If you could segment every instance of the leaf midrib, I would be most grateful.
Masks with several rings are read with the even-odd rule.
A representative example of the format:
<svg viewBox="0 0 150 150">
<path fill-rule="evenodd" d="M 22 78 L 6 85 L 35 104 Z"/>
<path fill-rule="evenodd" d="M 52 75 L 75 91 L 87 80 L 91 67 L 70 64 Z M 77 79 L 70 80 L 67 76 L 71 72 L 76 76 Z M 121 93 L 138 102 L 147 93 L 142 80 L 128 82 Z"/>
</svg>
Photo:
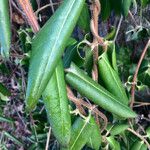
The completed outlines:
<svg viewBox="0 0 150 150">
<path fill-rule="evenodd" d="M 66 18 L 65 18 L 63 23 L 58 34 L 57 39 L 56 39 L 51 51 L 51 52 L 47 59 L 48 60 L 49 60 L 52 54 L 52 52 L 55 48 L 57 43 L 59 40 L 59 38 L 61 34 L 62 30 L 69 15 L 76 0 L 74 0 L 74 1 L 71 6 L 66 16 Z M 47 61 L 46 66 L 45 64 L 45 69 L 41 75 L 40 80 L 41 78 L 41 83 L 43 82 L 43 78 L 42 78 L 46 71 L 49 63 L 49 61 Z M 38 94 L 41 87 L 41 85 L 40 83 L 38 90 L 37 89 Z"/>
<path fill-rule="evenodd" d="M 81 79 L 86 82 L 90 84 L 91 86 L 95 88 L 99 91 L 105 95 L 106 95 L 112 99 L 117 103 L 118 103 L 122 106 L 128 109 L 128 107 L 115 99 L 115 98 L 112 97 L 103 91 L 92 84 L 92 83 L 85 79 L 81 76 L 77 74 L 74 75 L 76 75 Z M 71 72 L 73 73 L 72 70 Z M 76 72 L 76 69 L 75 70 Z"/>
</svg>

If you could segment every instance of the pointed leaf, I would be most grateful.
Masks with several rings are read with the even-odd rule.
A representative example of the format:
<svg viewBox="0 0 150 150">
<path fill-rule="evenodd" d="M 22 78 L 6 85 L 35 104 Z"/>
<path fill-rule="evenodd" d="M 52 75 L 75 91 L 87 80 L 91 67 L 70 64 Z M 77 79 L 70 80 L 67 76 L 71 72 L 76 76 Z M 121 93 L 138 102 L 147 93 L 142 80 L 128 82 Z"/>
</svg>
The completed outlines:
<svg viewBox="0 0 150 150">
<path fill-rule="evenodd" d="M 109 18 L 107 17 L 109 17 L 111 13 L 111 9 L 110 0 L 100 0 L 102 9 L 102 19 L 105 20 Z"/>
<path fill-rule="evenodd" d="M 66 68 L 68 68 L 70 65 L 73 58 L 76 54 L 78 42 L 77 41 L 71 45 L 69 45 L 66 49 L 66 51 L 63 58 L 64 66 Z"/>
<path fill-rule="evenodd" d="M 78 26 L 86 32 L 89 32 L 90 30 L 90 16 L 89 9 L 87 3 L 84 3 L 84 6 L 80 15 L 78 22 Z"/>
<path fill-rule="evenodd" d="M 111 148 L 114 150 L 121 150 L 119 142 L 115 140 L 116 139 L 112 136 L 106 138 L 109 143 Z"/>
<path fill-rule="evenodd" d="M 118 69 L 114 69 L 116 66 L 116 58 L 112 59 L 112 63 L 109 61 L 108 54 L 108 52 L 104 52 L 99 58 L 99 59 L 98 63 L 99 69 L 100 80 L 101 78 L 107 90 L 117 97 L 119 101 L 120 102 L 127 105 L 129 101 L 126 94 L 125 90 L 119 77 L 117 72 L 115 71 Z M 114 64 L 112 65 L 110 64 Z"/>
<path fill-rule="evenodd" d="M 102 138 L 102 137 L 100 133 L 100 130 L 94 119 L 95 118 L 91 118 L 92 126 L 92 130 L 91 128 L 92 131 L 91 136 L 90 136 L 86 145 L 91 148 L 95 150 L 99 150 L 100 144 L 101 146 Z"/>
<path fill-rule="evenodd" d="M 62 55 L 69 38 L 74 28 L 79 16 L 83 6 L 85 0 L 65 0 L 64 2 L 58 9 L 50 19 L 36 36 L 33 40 L 32 45 L 32 54 L 30 62 L 30 67 L 29 69 L 28 82 L 27 88 L 26 99 L 27 108 L 30 112 L 36 106 L 37 102 L 47 85 L 49 80 L 53 74 L 54 70 L 58 63 Z"/>
<path fill-rule="evenodd" d="M 44 92 L 43 93 L 43 97 L 45 106 L 47 113 L 48 118 L 53 131 L 54 135 L 60 144 L 64 146 L 68 145 L 68 144 L 70 140 L 71 121 L 69 109 L 68 104 L 68 100 L 66 91 L 66 87 L 64 79 L 64 71 L 62 63 L 62 61 L 60 61 L 60 62 L 56 68 L 54 73 L 47 86 Z"/>
<path fill-rule="evenodd" d="M 147 150 L 147 146 L 145 145 L 143 141 L 136 141 L 136 143 L 135 141 L 131 147 L 131 150 Z"/>
<path fill-rule="evenodd" d="M 115 114 L 121 117 L 128 118 L 136 117 L 136 114 L 128 107 L 120 102 L 119 101 L 118 99 L 105 89 L 97 83 L 94 81 L 89 77 L 81 70 L 74 64 L 73 65 L 72 63 L 71 68 L 68 69 L 68 72 L 66 76 L 66 81 L 72 86 L 79 92 L 85 96 L 96 104 L 101 106 L 102 107 L 106 110 Z"/>
<path fill-rule="evenodd" d="M 125 17 L 127 16 L 132 2 L 132 0 L 123 0 L 122 3 L 122 12 Z"/>
<path fill-rule="evenodd" d="M 114 136 L 119 134 L 125 131 L 129 126 L 130 125 L 124 124 L 117 124 L 113 126 L 110 131 L 111 135 L 113 135 Z"/>
<path fill-rule="evenodd" d="M 86 143 L 88 139 L 91 134 L 92 130 L 91 132 L 91 126 L 89 126 L 90 122 L 90 120 L 91 116 L 88 117 L 84 120 L 80 118 L 77 119 L 73 125 L 72 130 L 70 145 L 69 147 L 71 148 L 68 150 L 81 150 Z"/>
<path fill-rule="evenodd" d="M 3 57 L 7 59 L 9 58 L 9 52 L 11 40 L 10 22 L 9 15 L 9 0 L 0 0 L 0 52 Z"/>
<path fill-rule="evenodd" d="M 9 90 L 1 83 L 0 84 L 0 93 L 1 93 L 5 96 L 10 96 L 11 94 Z"/>
</svg>

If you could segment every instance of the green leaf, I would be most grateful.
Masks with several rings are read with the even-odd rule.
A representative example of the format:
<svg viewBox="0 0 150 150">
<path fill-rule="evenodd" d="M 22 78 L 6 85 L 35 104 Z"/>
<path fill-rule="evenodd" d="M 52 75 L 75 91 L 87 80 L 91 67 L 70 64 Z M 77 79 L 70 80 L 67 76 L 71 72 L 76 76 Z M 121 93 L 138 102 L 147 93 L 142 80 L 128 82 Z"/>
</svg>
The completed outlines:
<svg viewBox="0 0 150 150">
<path fill-rule="evenodd" d="M 138 75 L 138 80 L 139 80 L 144 84 L 150 87 L 150 66 L 148 69 Z"/>
<path fill-rule="evenodd" d="M 113 126 L 110 131 L 111 135 L 113 135 L 114 136 L 119 134 L 125 131 L 129 126 L 130 125 L 124 124 L 117 124 Z"/>
<path fill-rule="evenodd" d="M 125 17 L 127 16 L 132 2 L 132 0 L 122 0 L 122 12 Z"/>
<path fill-rule="evenodd" d="M 76 54 L 77 52 L 77 48 L 78 42 L 76 41 L 77 42 L 67 47 L 64 57 L 63 56 L 64 67 L 67 68 L 69 67 L 73 58 Z"/>
<path fill-rule="evenodd" d="M 64 2 L 58 9 L 50 19 L 44 26 L 32 41 L 32 54 L 30 62 L 30 66 L 29 70 L 28 81 L 26 97 L 26 102 L 28 112 L 34 109 L 42 93 L 46 87 L 54 71 L 54 70 L 58 63 L 62 55 L 69 38 L 75 26 L 83 6 L 85 0 L 65 0 Z"/>
<path fill-rule="evenodd" d="M 116 28 L 113 26 L 112 26 L 109 32 L 104 38 L 107 40 L 113 40 L 116 34 Z"/>
<path fill-rule="evenodd" d="M 27 51 L 31 50 L 31 39 L 30 34 L 32 33 L 32 29 L 30 28 L 31 29 L 27 29 L 23 30 L 25 29 L 20 29 L 18 32 L 20 41 L 22 46 L 22 48 L 24 52 L 29 52 Z"/>
<path fill-rule="evenodd" d="M 80 118 L 77 119 L 74 123 L 72 127 L 71 138 L 70 143 L 69 150 L 81 150 L 84 146 L 86 143 L 92 132 L 92 127 L 93 126 L 89 125 L 93 123 L 90 121 L 91 117 L 90 115 L 84 120 Z"/>
<path fill-rule="evenodd" d="M 9 52 L 11 41 L 11 32 L 10 25 L 9 10 L 9 0 L 0 0 L 0 48 L 1 46 L 0 52 L 2 56 L 3 57 L 7 59 L 9 58 Z"/>
<path fill-rule="evenodd" d="M 60 144 L 64 146 L 68 145 L 68 144 L 70 140 L 71 124 L 70 111 L 69 113 L 68 100 L 66 90 L 66 85 L 64 79 L 64 71 L 62 63 L 62 61 L 61 61 L 56 68 L 54 73 L 49 82 L 44 92 L 43 93 L 44 104 L 46 109 L 48 118 L 53 131 L 54 135 Z"/>
<path fill-rule="evenodd" d="M 90 136 L 86 145 L 91 148 L 95 150 L 99 150 L 100 144 L 101 146 L 102 138 L 102 137 L 100 133 L 100 130 L 94 119 L 95 118 L 91 118 L 92 126 L 92 130 L 91 128 L 92 131 L 91 136 Z"/>
<path fill-rule="evenodd" d="M 90 16 L 89 9 L 87 3 L 84 3 L 84 6 L 80 15 L 78 22 L 78 26 L 86 32 L 89 32 L 90 30 Z"/>
<path fill-rule="evenodd" d="M 141 0 L 141 3 L 142 7 L 146 7 L 150 2 L 150 0 Z"/>
<path fill-rule="evenodd" d="M 150 128 L 149 126 L 146 130 L 147 135 L 150 141 Z"/>
<path fill-rule="evenodd" d="M 110 3 L 112 8 L 115 12 L 116 14 L 120 15 L 121 13 L 122 7 L 121 9 L 122 1 L 123 0 L 117 0 L 117 3 L 116 0 L 110 0 Z"/>
<path fill-rule="evenodd" d="M 0 84 L 0 93 L 1 93 L 5 96 L 10 96 L 11 94 L 9 90 L 1 83 Z"/>
<path fill-rule="evenodd" d="M 110 0 L 100 0 L 102 9 L 101 16 L 102 14 L 102 19 L 105 20 L 109 18 L 107 17 L 109 17 L 111 13 L 111 9 Z"/>
<path fill-rule="evenodd" d="M 99 72 L 100 78 L 104 84 L 107 90 L 117 97 L 119 101 L 120 102 L 126 105 L 127 105 L 129 101 L 128 99 L 124 88 L 116 70 L 117 70 L 116 61 L 115 49 L 113 49 L 111 58 L 108 56 L 108 52 L 109 54 L 110 52 L 109 48 L 108 51 L 105 52 L 101 55 L 100 56 L 98 62 Z"/>
<path fill-rule="evenodd" d="M 131 147 L 131 150 L 147 150 L 147 146 L 145 145 L 143 141 L 136 141 L 136 143 L 135 141 Z"/>
<path fill-rule="evenodd" d="M 10 119 L 12 118 L 8 118 L 1 116 L 0 117 L 0 122 L 1 122 L 14 123 L 14 120 Z"/>
<path fill-rule="evenodd" d="M 109 143 L 111 148 L 114 150 L 121 150 L 119 142 L 116 140 L 115 139 L 113 136 L 108 137 L 106 138 Z"/>
<path fill-rule="evenodd" d="M 11 94 L 9 90 L 1 83 L 0 84 L 0 99 L 4 101 L 9 101 L 10 100 L 9 97 Z"/>
<path fill-rule="evenodd" d="M 17 144 L 17 145 L 22 146 L 23 146 L 23 143 L 18 140 L 20 139 L 18 139 L 9 133 L 5 131 L 4 130 L 4 135 L 11 140 Z"/>
<path fill-rule="evenodd" d="M 114 96 L 109 92 L 97 83 L 94 81 L 81 70 L 74 64 L 73 64 L 70 66 L 72 67 L 67 70 L 68 72 L 66 76 L 66 81 L 74 88 L 83 95 L 85 96 L 96 104 L 100 106 L 106 110 L 115 114 L 121 117 L 125 118 L 136 117 L 136 114 L 128 107 L 120 102 L 119 102 L 118 98 L 117 98 Z"/>
</svg>

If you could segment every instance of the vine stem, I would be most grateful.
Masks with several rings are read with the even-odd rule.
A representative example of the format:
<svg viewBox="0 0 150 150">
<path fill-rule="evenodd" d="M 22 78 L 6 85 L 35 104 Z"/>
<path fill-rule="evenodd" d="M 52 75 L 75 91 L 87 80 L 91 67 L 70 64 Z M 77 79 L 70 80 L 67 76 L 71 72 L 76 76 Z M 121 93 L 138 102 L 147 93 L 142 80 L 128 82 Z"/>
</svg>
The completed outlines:
<svg viewBox="0 0 150 150">
<path fill-rule="evenodd" d="M 51 127 L 49 127 L 49 131 L 47 135 L 47 138 L 45 150 L 48 150 L 49 146 L 50 139 L 51 133 Z"/>
<path fill-rule="evenodd" d="M 29 0 L 17 0 L 18 3 L 22 9 L 25 14 L 27 20 L 29 24 L 32 28 L 34 33 L 37 33 L 40 29 L 40 27 L 37 21 L 37 19 L 33 11 L 31 4 Z"/>
<path fill-rule="evenodd" d="M 101 5 L 99 0 L 94 0 L 91 6 L 91 12 L 92 16 L 90 24 L 92 35 L 93 33 L 93 42 L 91 47 L 93 51 L 93 63 L 92 78 L 96 81 L 98 81 L 98 70 L 97 66 L 98 56 L 98 46 L 99 42 L 101 44 L 103 43 L 103 39 L 98 35 L 98 18 L 101 11 Z"/>
<path fill-rule="evenodd" d="M 130 107 L 133 108 L 133 106 L 135 99 L 135 88 L 137 80 L 137 76 L 139 71 L 139 69 L 143 60 L 148 49 L 150 45 L 150 39 L 149 39 L 145 47 L 146 48 L 144 48 L 139 61 L 134 75 L 131 89 L 131 98 Z"/>
<path fill-rule="evenodd" d="M 126 129 L 138 137 L 147 145 L 148 149 L 150 149 L 150 145 L 146 139 L 141 135 L 135 131 L 130 128 Z"/>
<path fill-rule="evenodd" d="M 102 118 L 104 121 L 104 126 L 102 130 L 100 131 L 102 132 L 106 129 L 108 121 L 107 117 L 101 112 L 97 109 L 95 105 L 92 105 L 88 103 L 81 99 L 76 98 L 69 87 L 67 85 L 67 93 L 69 100 L 76 104 L 79 108 L 83 108 L 81 107 L 83 106 L 87 108 L 93 112 L 98 116 Z"/>
<path fill-rule="evenodd" d="M 119 23 L 117 29 L 116 34 L 113 41 L 116 42 L 118 36 L 121 26 L 123 18 L 122 14 L 121 17 L 119 21 Z"/>
<path fill-rule="evenodd" d="M 43 10 L 49 7 L 52 7 L 52 4 L 54 6 L 55 5 L 59 5 L 61 3 L 55 3 L 51 4 L 52 3 L 45 5 L 38 9 L 38 11 L 37 9 L 35 13 L 36 15 Z M 54 13 L 54 12 L 53 11 L 53 13 Z"/>
</svg>

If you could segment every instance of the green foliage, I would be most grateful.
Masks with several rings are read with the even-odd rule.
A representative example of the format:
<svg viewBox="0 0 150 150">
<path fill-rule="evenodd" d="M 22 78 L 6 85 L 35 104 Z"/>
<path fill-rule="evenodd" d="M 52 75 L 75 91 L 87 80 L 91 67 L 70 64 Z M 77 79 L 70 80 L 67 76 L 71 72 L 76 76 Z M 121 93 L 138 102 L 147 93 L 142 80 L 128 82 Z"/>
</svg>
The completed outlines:
<svg viewBox="0 0 150 150">
<path fill-rule="evenodd" d="M 15 22 L 18 35 L 13 39 L 12 52 L 10 52 L 10 59 L 13 63 L 5 61 L 0 57 L 0 88 L 0 149 L 17 149 L 21 148 L 32 150 L 54 149 L 69 150 L 87 150 L 91 149 L 96 150 L 102 149 L 123 150 L 145 150 L 149 148 L 147 143 L 150 143 L 150 128 L 148 123 L 147 114 L 148 106 L 142 108 L 144 97 L 138 93 L 149 92 L 150 82 L 150 73 L 149 52 L 145 57 L 140 67 L 137 77 L 137 82 L 135 91 L 135 101 L 137 101 L 136 95 L 140 95 L 140 102 L 135 109 L 129 108 L 130 93 L 134 75 L 137 64 L 140 58 L 145 41 L 150 38 L 150 31 L 148 27 L 142 25 L 142 14 L 140 17 L 140 25 L 130 25 L 125 30 L 126 33 L 120 33 L 117 27 L 116 23 L 111 23 L 114 18 L 114 12 L 117 15 L 123 15 L 124 19 L 128 14 L 133 2 L 135 5 L 136 1 L 128 0 L 100 0 L 101 6 L 100 21 L 106 20 L 110 17 L 109 22 L 102 22 L 102 26 L 98 29 L 101 34 L 101 27 L 106 26 L 106 36 L 101 38 L 104 40 L 104 46 L 97 42 L 98 35 L 94 35 L 90 28 L 91 19 L 90 4 L 95 1 L 75 0 L 65 0 L 61 3 L 50 4 L 46 5 L 46 0 L 42 1 L 30 0 L 35 11 L 39 11 L 37 18 L 41 26 L 49 16 L 50 9 L 47 9 L 49 6 L 57 10 L 35 36 L 32 30 L 24 25 L 19 25 Z M 10 25 L 8 0 L 0 0 L 0 37 L 1 53 L 4 58 L 9 58 L 10 40 Z M 144 9 L 150 1 L 148 0 L 141 0 L 140 7 Z M 94 80 L 94 63 L 96 62 L 98 81 Z M 123 34 L 123 38 L 113 41 L 118 34 Z M 95 45 L 98 50 L 98 57 L 95 58 Z M 25 110 L 23 100 L 25 98 L 27 113 Z M 15 145 L 12 148 L 8 147 L 11 142 Z M 28 71 L 28 80 L 25 79 Z M 144 117 L 144 123 L 140 118 Z M 27 91 L 25 84 L 27 80 Z M 114 22 L 119 22 L 117 18 Z M 129 20 L 124 23 L 129 24 Z M 137 136 L 136 131 L 140 131 Z M 101 129 L 106 126 L 105 130 Z M 149 24 L 148 20 L 145 21 Z M 26 90 L 26 96 L 24 95 Z"/>
<path fill-rule="evenodd" d="M 108 50 L 101 55 L 100 54 L 98 63 L 99 67 L 99 72 L 100 78 L 104 83 L 105 86 L 107 90 L 117 97 L 120 102 L 127 105 L 129 100 L 128 99 L 121 81 L 119 76 L 117 72 L 116 60 L 115 51 L 115 45 L 114 43 L 110 43 L 108 46 Z"/>
<path fill-rule="evenodd" d="M 67 94 L 66 91 L 66 87 L 64 79 L 64 72 L 62 62 L 60 61 L 56 68 L 54 73 L 49 82 L 43 94 L 43 96 L 45 107 L 47 111 L 47 115 L 54 134 L 57 139 L 61 145 L 65 146 L 69 144 L 70 138 L 71 122 L 68 104 Z"/>
<path fill-rule="evenodd" d="M 67 69 L 68 74 L 66 76 L 66 81 L 78 91 L 85 96 L 98 105 L 102 107 L 106 110 L 119 116 L 125 118 L 132 118 L 136 117 L 136 114 L 132 111 L 125 105 L 119 102 L 119 100 L 113 95 L 97 83 L 95 82 L 89 77 L 81 70 L 74 64 L 72 64 L 70 69 L 69 67 L 68 71 Z"/>
<path fill-rule="evenodd" d="M 132 0 L 118 0 L 116 3 L 116 0 L 101 0 L 100 3 L 101 1 L 102 11 L 102 19 L 104 20 L 108 19 L 108 18 L 113 10 L 114 11 L 115 11 L 116 14 L 121 15 L 121 14 L 125 17 L 127 16 L 131 5 L 132 4 Z"/>
<path fill-rule="evenodd" d="M 148 3 L 149 5 L 150 1 L 150 0 L 141 0 L 141 3 L 142 7 L 146 7 Z"/>
<path fill-rule="evenodd" d="M 74 123 L 72 127 L 72 129 L 71 133 L 72 133 L 70 142 L 69 146 L 69 150 L 71 150 L 82 149 L 86 143 L 89 137 L 92 133 L 92 129 L 90 125 L 91 122 L 90 121 L 91 116 L 88 117 L 84 120 L 80 118 L 77 119 Z"/>
<path fill-rule="evenodd" d="M 116 140 L 115 139 L 113 136 L 109 136 L 111 137 L 107 137 L 107 140 L 112 150 L 121 150 L 121 148 L 119 142 Z"/>
<path fill-rule="evenodd" d="M 32 53 L 30 61 L 30 66 L 28 78 L 28 84 L 27 88 L 26 99 L 27 109 L 30 111 L 35 108 L 36 105 L 42 93 L 47 85 L 49 80 L 53 74 L 54 70 L 58 63 L 58 61 L 61 57 L 65 48 L 67 42 L 75 26 L 83 6 L 84 2 L 83 0 L 66 0 L 59 8 L 46 24 L 44 26 L 32 41 Z"/>
<path fill-rule="evenodd" d="M 88 6 L 85 2 L 78 21 L 78 25 L 82 30 L 83 28 L 84 32 L 86 32 L 86 33 L 90 31 L 90 15 L 89 11 Z"/>
<path fill-rule="evenodd" d="M 120 134 L 126 130 L 129 126 L 128 124 L 117 124 L 115 125 L 114 125 L 110 127 L 110 131 L 111 135 L 115 136 L 116 135 Z"/>
<path fill-rule="evenodd" d="M 9 0 L 1 0 L 0 3 L 0 52 L 3 57 L 7 59 L 9 58 L 9 52 L 11 40 L 11 31 L 10 26 L 9 11 Z"/>
<path fill-rule="evenodd" d="M 143 141 L 137 141 L 132 145 L 131 150 L 147 150 L 147 146 L 145 145 Z"/>
<path fill-rule="evenodd" d="M 92 130 L 91 128 L 92 132 L 91 135 L 90 135 L 88 140 L 86 144 L 89 148 L 90 147 L 95 150 L 99 150 L 100 147 L 102 142 L 102 138 L 99 127 L 95 121 L 94 118 L 91 117 L 91 122 L 90 126 L 92 126 Z"/>
</svg>

